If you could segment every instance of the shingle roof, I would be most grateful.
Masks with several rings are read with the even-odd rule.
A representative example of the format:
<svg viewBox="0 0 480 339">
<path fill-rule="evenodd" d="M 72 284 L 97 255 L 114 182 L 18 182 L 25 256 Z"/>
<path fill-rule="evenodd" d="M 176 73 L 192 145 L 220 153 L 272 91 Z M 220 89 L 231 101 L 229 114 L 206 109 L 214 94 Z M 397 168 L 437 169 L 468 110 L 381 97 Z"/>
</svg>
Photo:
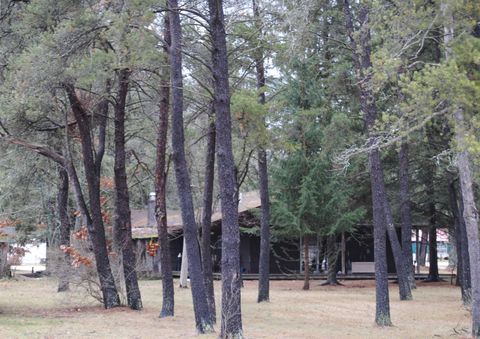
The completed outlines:
<svg viewBox="0 0 480 339">
<path fill-rule="evenodd" d="M 157 230 L 156 225 L 148 225 L 148 209 L 137 209 L 131 211 L 132 227 L 132 238 L 134 239 L 157 238 Z M 241 213 L 261 206 L 260 196 L 258 191 L 252 191 L 240 194 L 239 213 Z M 168 233 L 172 235 L 176 235 L 182 232 L 183 225 L 182 223 L 181 212 L 178 210 L 169 210 L 167 213 L 167 221 Z M 212 222 L 220 221 L 222 217 L 221 211 L 215 211 L 212 216 Z M 202 214 L 202 209 L 196 209 L 196 215 L 201 216 Z"/>
</svg>

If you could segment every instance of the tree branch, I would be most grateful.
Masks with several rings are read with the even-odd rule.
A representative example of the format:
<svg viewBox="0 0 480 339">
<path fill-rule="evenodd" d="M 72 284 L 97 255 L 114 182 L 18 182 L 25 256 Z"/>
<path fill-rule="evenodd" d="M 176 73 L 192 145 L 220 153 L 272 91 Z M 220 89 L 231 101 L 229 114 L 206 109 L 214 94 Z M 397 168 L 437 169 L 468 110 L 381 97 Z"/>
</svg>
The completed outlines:
<svg viewBox="0 0 480 339">
<path fill-rule="evenodd" d="M 27 141 L 22 139 L 13 137 L 9 135 L 0 135 L 0 141 L 2 141 L 12 145 L 16 145 L 21 146 L 30 150 L 36 153 L 44 156 L 54 161 L 62 166 L 65 166 L 65 158 L 60 154 L 53 149 L 45 145 L 33 143 Z"/>
</svg>

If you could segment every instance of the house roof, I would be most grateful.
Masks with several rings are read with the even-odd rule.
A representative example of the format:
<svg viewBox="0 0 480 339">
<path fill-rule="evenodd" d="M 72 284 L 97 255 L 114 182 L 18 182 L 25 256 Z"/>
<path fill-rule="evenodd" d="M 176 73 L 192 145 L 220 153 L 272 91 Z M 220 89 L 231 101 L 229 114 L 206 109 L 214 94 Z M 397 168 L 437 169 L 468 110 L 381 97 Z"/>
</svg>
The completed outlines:
<svg viewBox="0 0 480 339">
<path fill-rule="evenodd" d="M 132 238 L 135 239 L 156 238 L 158 235 L 156 225 L 149 225 L 148 216 L 148 209 L 137 209 L 131 211 L 132 227 Z M 238 212 L 241 213 L 261 206 L 260 196 L 258 191 L 252 191 L 244 193 L 240 193 L 240 199 Z M 182 232 L 183 226 L 181 215 L 181 211 L 177 210 L 167 210 L 167 229 L 169 234 L 174 235 L 180 234 Z M 222 215 L 221 211 L 215 211 L 212 215 L 212 222 L 216 222 L 222 220 Z M 194 213 L 198 216 L 202 216 L 202 209 L 197 209 Z"/>
</svg>

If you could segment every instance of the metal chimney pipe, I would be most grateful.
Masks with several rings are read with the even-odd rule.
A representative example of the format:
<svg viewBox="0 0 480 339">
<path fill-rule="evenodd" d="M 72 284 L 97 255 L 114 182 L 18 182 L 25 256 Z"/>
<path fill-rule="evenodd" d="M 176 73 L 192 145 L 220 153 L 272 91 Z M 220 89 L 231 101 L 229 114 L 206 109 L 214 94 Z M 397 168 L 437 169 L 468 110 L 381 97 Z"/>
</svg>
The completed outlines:
<svg viewBox="0 0 480 339">
<path fill-rule="evenodd" d="M 148 226 L 155 226 L 156 224 L 155 210 L 156 196 L 155 192 L 150 192 L 148 202 Z"/>
</svg>

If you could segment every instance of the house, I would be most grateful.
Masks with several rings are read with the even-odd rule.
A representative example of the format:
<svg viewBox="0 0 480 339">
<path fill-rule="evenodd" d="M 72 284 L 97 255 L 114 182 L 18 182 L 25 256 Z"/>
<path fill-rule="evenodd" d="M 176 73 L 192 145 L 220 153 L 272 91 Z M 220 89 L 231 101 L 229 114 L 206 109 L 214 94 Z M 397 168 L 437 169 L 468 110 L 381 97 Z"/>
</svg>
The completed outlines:
<svg viewBox="0 0 480 339">
<path fill-rule="evenodd" d="M 350 233 L 345 232 L 338 235 L 337 240 L 340 249 L 337 262 L 337 271 L 345 275 L 368 273 L 374 273 L 373 228 L 371 224 L 357 225 L 354 232 Z M 240 200 L 238 209 L 241 232 L 240 243 L 240 262 L 242 273 L 258 273 L 260 245 L 260 238 L 252 228 L 259 228 L 259 217 L 261 203 L 258 190 L 240 194 Z M 137 255 L 137 266 L 140 273 L 147 276 L 158 276 L 160 271 L 159 255 L 149 256 L 147 249 L 148 242 L 157 242 L 157 230 L 154 212 L 155 196 L 153 192 L 149 199 L 148 209 L 132 210 L 132 233 Z M 304 269 L 303 237 L 272 243 L 271 249 L 270 272 L 274 274 L 295 274 L 302 273 Z M 170 249 L 173 271 L 180 271 L 183 243 L 181 212 L 177 210 L 169 210 L 167 214 L 168 231 L 170 238 Z M 220 272 L 221 246 L 221 212 L 217 210 L 212 214 L 212 226 L 211 239 L 213 271 Z M 313 236 L 308 238 L 309 244 L 309 250 L 308 261 L 312 264 L 311 270 L 318 273 L 326 268 L 324 257 L 319 237 Z M 429 225 L 419 224 L 413 226 L 412 237 L 412 254 L 416 253 L 420 241 L 417 235 Z M 387 264 L 389 273 L 395 273 L 395 265 L 390 245 L 387 242 Z M 196 212 L 197 219 L 200 220 L 202 212 L 200 208 Z M 400 240 L 400 228 L 397 232 Z"/>
<path fill-rule="evenodd" d="M 132 224 L 132 236 L 137 255 L 137 266 L 140 273 L 149 276 L 159 275 L 160 269 L 160 262 L 158 253 L 153 258 L 148 254 L 147 249 L 148 242 L 157 242 L 157 231 L 154 211 L 155 195 L 150 193 L 148 209 L 131 210 Z M 298 269 L 299 250 L 296 242 L 284 242 L 272 245 L 271 254 L 271 273 L 291 273 Z M 240 245 L 240 265 L 243 273 L 258 273 L 260 242 L 259 236 L 246 232 L 241 232 Z M 170 248 L 173 271 L 180 270 L 183 242 L 181 213 L 177 210 L 168 210 L 167 215 L 167 225 L 170 238 Z M 258 224 L 257 214 L 261 204 L 258 190 L 245 193 L 241 193 L 238 210 L 239 214 L 239 224 L 242 229 L 251 229 Z M 220 272 L 221 246 L 221 224 L 222 214 L 217 209 L 212 215 L 212 230 L 211 235 L 213 272 Z M 202 214 L 202 209 L 196 209 L 196 214 L 198 221 Z"/>
</svg>

